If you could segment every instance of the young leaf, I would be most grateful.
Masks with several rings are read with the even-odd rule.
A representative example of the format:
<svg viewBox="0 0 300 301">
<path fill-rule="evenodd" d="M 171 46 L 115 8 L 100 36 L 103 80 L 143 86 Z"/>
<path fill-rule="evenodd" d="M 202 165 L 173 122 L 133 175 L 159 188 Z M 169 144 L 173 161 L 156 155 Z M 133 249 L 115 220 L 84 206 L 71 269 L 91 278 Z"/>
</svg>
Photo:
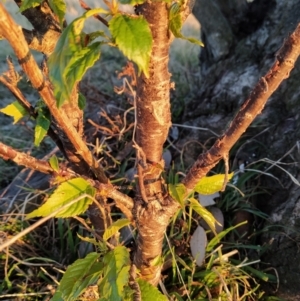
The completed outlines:
<svg viewBox="0 0 300 301">
<path fill-rule="evenodd" d="M 87 181 L 82 178 L 75 178 L 61 184 L 53 193 L 46 202 L 37 209 L 27 215 L 27 219 L 39 216 L 46 216 L 61 207 L 67 204 L 78 197 L 84 193 L 94 196 L 95 190 Z M 88 206 L 92 203 L 92 198 L 84 197 L 74 204 L 58 212 L 54 217 L 69 217 L 81 214 L 87 210 Z"/>
<path fill-rule="evenodd" d="M 61 294 L 61 298 L 65 301 L 75 301 L 84 291 L 88 286 L 96 283 L 99 277 L 103 271 L 103 262 L 98 262 L 99 254 L 95 252 L 88 254 L 85 258 L 76 260 L 73 264 L 69 266 L 62 278 L 59 286 L 58 290 Z"/>
<path fill-rule="evenodd" d="M 49 66 L 49 76 L 55 88 L 54 92 L 57 102 L 59 108 L 69 97 L 76 82 L 80 80 L 87 69 L 91 67 L 99 56 L 99 42 L 88 46 L 89 47 L 83 47 L 85 46 L 81 38 L 81 33 L 86 19 L 91 16 L 98 13 L 108 13 L 104 10 L 100 8 L 87 11 L 80 17 L 76 19 L 66 28 L 64 30 L 57 43 L 54 51 L 49 58 L 48 62 Z M 86 54 L 87 58 L 83 58 Z M 74 70 L 78 67 L 78 71 Z"/>
<path fill-rule="evenodd" d="M 57 172 L 59 171 L 59 167 L 58 158 L 54 155 L 49 159 L 49 163 L 53 170 Z"/>
<path fill-rule="evenodd" d="M 64 73 L 64 77 L 67 79 L 68 83 L 72 88 L 76 82 L 81 80 L 87 69 L 93 66 L 95 62 L 99 59 L 100 55 L 100 50 L 101 42 L 96 42 L 86 47 L 74 53 L 74 54 L 70 60 L 68 65 L 67 68 Z"/>
<path fill-rule="evenodd" d="M 25 108 L 17 101 L 16 101 L 2 109 L 0 109 L 0 113 L 1 112 L 9 116 L 13 117 L 14 121 L 13 124 L 17 123 L 20 119 L 28 114 Z"/>
<path fill-rule="evenodd" d="M 66 10 L 66 4 L 64 0 L 49 0 L 48 2 L 50 6 L 54 13 L 58 16 L 60 23 L 61 29 L 62 27 L 64 18 Z"/>
<path fill-rule="evenodd" d="M 208 195 L 213 194 L 221 190 L 223 186 L 225 178 L 225 175 L 223 174 L 219 174 L 217 175 L 211 176 L 202 178 L 197 184 L 195 188 L 193 189 L 197 192 L 204 195 Z M 232 180 L 230 179 L 232 178 L 234 174 L 233 172 L 230 174 L 228 174 L 228 180 Z"/>
<path fill-rule="evenodd" d="M 171 6 L 169 12 L 169 28 L 175 37 L 183 39 L 188 41 L 194 44 L 196 44 L 203 47 L 204 45 L 202 42 L 194 38 L 190 37 L 186 37 L 181 33 L 182 23 L 181 10 L 181 6 L 178 2 L 174 2 Z"/>
<path fill-rule="evenodd" d="M 146 281 L 142 279 L 138 279 L 137 281 L 139 285 L 141 291 L 142 301 L 154 301 L 152 300 L 159 301 L 168 301 L 168 298 L 160 292 L 157 288 Z"/>
<path fill-rule="evenodd" d="M 118 231 L 122 228 L 130 224 L 130 221 L 127 219 L 119 219 L 107 228 L 104 233 L 103 238 L 106 241 L 110 238 Z"/>
<path fill-rule="evenodd" d="M 169 184 L 168 187 L 169 193 L 173 199 L 175 199 L 181 206 L 182 208 L 184 205 L 184 198 L 186 191 L 186 186 L 185 188 L 184 184 L 178 183 L 180 184 L 172 185 L 174 184 Z"/>
<path fill-rule="evenodd" d="M 44 1 L 42 0 L 23 0 L 21 7 L 20 5 L 20 10 L 18 11 L 22 12 L 27 9 L 33 7 L 35 7 L 39 5 Z"/>
<path fill-rule="evenodd" d="M 190 205 L 192 209 L 198 213 L 205 221 L 209 227 L 210 227 L 214 234 L 217 235 L 215 229 L 215 223 L 218 223 L 212 214 L 195 199 L 193 198 L 189 198 Z"/>
<path fill-rule="evenodd" d="M 35 146 L 39 146 L 42 140 L 43 140 L 47 133 L 51 123 L 51 118 L 48 109 L 44 108 L 40 108 L 38 111 L 38 116 L 36 120 L 35 133 L 35 138 L 34 142 Z"/>
<path fill-rule="evenodd" d="M 109 24 L 109 28 L 111 33 L 114 38 L 119 49 L 131 60 L 136 63 L 138 67 L 140 72 L 142 71 L 149 78 L 149 65 L 152 46 L 152 36 L 151 31 L 147 22 L 142 16 L 131 16 L 125 15 L 118 13 L 110 20 Z"/>
<path fill-rule="evenodd" d="M 105 300 L 123 301 L 124 288 L 128 283 L 129 279 L 130 259 L 128 250 L 123 246 L 117 246 L 117 247 L 105 255 L 103 259 L 104 268 L 103 269 L 104 274 L 99 287 L 99 291 L 101 296 Z"/>
</svg>

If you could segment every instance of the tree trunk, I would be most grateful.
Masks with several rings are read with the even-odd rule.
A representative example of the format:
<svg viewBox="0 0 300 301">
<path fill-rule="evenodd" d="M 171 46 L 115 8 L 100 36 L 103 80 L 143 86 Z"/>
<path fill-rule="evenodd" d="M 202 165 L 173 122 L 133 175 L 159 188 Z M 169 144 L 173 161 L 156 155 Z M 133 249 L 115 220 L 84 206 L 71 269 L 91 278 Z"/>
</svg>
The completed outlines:
<svg viewBox="0 0 300 301">
<path fill-rule="evenodd" d="M 161 275 L 161 269 L 160 258 L 162 251 L 162 245 L 165 231 L 171 217 L 175 212 L 178 206 L 172 200 L 168 198 L 162 182 L 161 173 L 164 168 L 164 161 L 162 160 L 163 144 L 165 143 L 171 123 L 170 104 L 170 75 L 168 71 L 170 36 L 168 25 L 168 12 L 166 3 L 147 2 L 139 7 L 139 13 L 143 14 L 150 26 L 153 38 L 153 44 L 151 58 L 149 68 L 149 79 L 142 74 L 138 79 L 136 102 L 137 117 L 136 140 L 134 147 L 136 148 L 137 158 L 138 181 L 137 182 L 139 193 L 135 200 L 135 212 L 134 216 L 138 231 L 137 251 L 134 260 L 143 277 L 151 283 L 157 285 Z"/>
<path fill-rule="evenodd" d="M 254 86 L 273 64 L 277 53 L 286 37 L 295 29 L 300 20 L 300 1 L 292 0 L 288 2 L 280 0 L 247 2 L 242 0 L 210 1 L 198 0 L 193 11 L 201 24 L 203 41 L 205 45 L 200 54 L 200 63 L 201 85 L 194 100 L 187 104 L 186 112 L 182 120 L 188 120 L 186 124 L 210 129 L 220 135 L 237 110 L 249 95 Z M 250 160 L 266 158 L 291 164 L 281 166 L 291 173 L 296 179 L 300 180 L 299 165 L 294 162 L 299 162 L 300 119 L 299 106 L 300 93 L 299 82 L 300 64 L 299 59 L 290 76 L 271 97 L 266 107 L 253 124 L 245 133 L 243 138 L 248 140 L 240 149 Z M 300 228 L 300 208 L 299 185 L 294 184 L 289 176 L 279 168 L 273 166 L 268 172 L 276 176 L 280 182 L 268 178 L 263 180 L 268 186 L 271 195 L 259 200 L 258 206 L 270 215 L 267 227 L 278 226 L 275 234 L 270 233 L 262 238 L 262 243 L 272 243 L 266 261 L 276 268 L 280 277 L 280 288 L 279 295 L 285 297 L 289 300 L 298 300 L 300 293 L 299 282 L 300 258 L 297 252 L 297 246 L 300 240 L 299 232 Z M 207 132 L 200 132 L 193 130 L 187 134 L 183 142 L 194 139 L 204 143 L 212 136 Z M 195 149 L 188 154 L 196 159 L 199 150 Z M 285 228 L 278 228 L 283 224 Z"/>
</svg>

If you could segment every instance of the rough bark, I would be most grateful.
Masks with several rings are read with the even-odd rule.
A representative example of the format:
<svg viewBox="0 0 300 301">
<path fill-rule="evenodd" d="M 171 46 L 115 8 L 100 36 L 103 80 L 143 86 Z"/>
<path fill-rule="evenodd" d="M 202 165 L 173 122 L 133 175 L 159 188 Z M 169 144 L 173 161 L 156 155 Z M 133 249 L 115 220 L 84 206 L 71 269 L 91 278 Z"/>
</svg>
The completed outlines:
<svg viewBox="0 0 300 301">
<path fill-rule="evenodd" d="M 75 85 L 69 100 L 59 109 L 56 105 L 56 101 L 54 97 L 52 86 L 47 76 L 47 66 L 40 70 L 30 51 L 29 46 L 35 48 L 31 41 L 26 40 L 27 34 L 23 35 L 24 30 L 18 27 L 2 6 L 0 22 L 3 24 L 0 27 L 0 35 L 4 37 L 11 45 L 18 59 L 21 66 L 31 82 L 33 86 L 39 93 L 41 97 L 50 110 L 52 117 L 52 129 L 56 134 L 56 140 L 59 140 L 58 146 L 61 146 L 63 155 L 66 155 L 72 169 L 78 174 L 92 177 L 104 183 L 108 183 L 108 180 L 101 167 L 92 155 L 82 137 L 83 133 L 83 113 L 78 106 L 78 92 Z M 33 25 L 34 29 L 34 34 L 38 35 L 40 46 L 46 46 L 36 50 L 50 54 L 54 49 L 60 34 L 59 25 L 56 18 L 53 14 L 47 3 L 43 2 L 40 6 L 26 10 L 23 13 Z M 103 233 L 104 224 L 103 220 L 107 220 L 110 212 L 106 212 L 106 217 L 103 217 L 96 205 L 92 204 L 89 209 L 90 217 L 95 227 L 99 233 Z M 100 201 L 105 204 L 106 202 L 105 198 L 99 197 Z M 20 6 L 20 1 L 16 3 Z M 52 32 L 59 33 L 54 35 Z"/>
<path fill-rule="evenodd" d="M 139 11 L 148 21 L 152 32 L 153 40 L 153 45 L 149 69 L 149 79 L 142 75 L 138 78 L 136 101 L 137 118 L 136 139 L 138 181 L 139 194 L 135 200 L 135 218 L 138 231 L 138 236 L 137 251 L 135 255 L 135 264 L 141 271 L 142 276 L 156 286 L 160 278 L 161 270 L 161 265 L 158 264 L 162 250 L 162 243 L 164 238 L 164 234 L 170 218 L 178 206 L 167 198 L 161 178 L 161 173 L 163 169 L 164 165 L 162 158 L 163 145 L 166 140 L 171 123 L 170 104 L 170 75 L 168 71 L 168 64 L 170 40 L 170 36 L 168 26 L 168 12 L 166 3 L 154 2 L 147 2 L 139 7 Z"/>
</svg>

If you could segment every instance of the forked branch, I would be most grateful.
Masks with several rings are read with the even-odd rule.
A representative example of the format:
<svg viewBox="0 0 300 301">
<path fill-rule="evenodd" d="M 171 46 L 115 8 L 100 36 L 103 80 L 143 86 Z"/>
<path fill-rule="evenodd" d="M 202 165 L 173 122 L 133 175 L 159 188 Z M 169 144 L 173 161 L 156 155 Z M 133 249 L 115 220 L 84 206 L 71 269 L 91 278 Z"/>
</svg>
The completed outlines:
<svg viewBox="0 0 300 301">
<path fill-rule="evenodd" d="M 283 80 L 289 77 L 290 72 L 293 68 L 296 61 L 300 53 L 300 23 L 295 30 L 285 41 L 283 45 L 276 55 L 276 61 L 266 75 L 262 77 L 254 88 L 248 99 L 244 103 L 224 134 L 222 135 L 206 153 L 199 155 L 196 162 L 195 162 L 183 181 L 188 191 L 191 191 L 199 181 L 204 176 L 224 157 L 228 155 L 229 151 L 253 121 L 262 111 L 267 101 L 272 94 L 278 87 Z"/>
<path fill-rule="evenodd" d="M 39 93 L 55 119 L 74 147 L 76 151 L 88 165 L 99 180 L 104 183 L 109 182 L 103 170 L 90 152 L 86 144 L 71 123 L 65 112 L 57 107 L 52 88 L 50 83 L 43 75 L 32 55 L 23 34 L 20 26 L 17 26 L 2 4 L 0 4 L 0 34 L 9 42 L 15 53 L 18 59 L 20 64 L 30 80 L 33 86 Z"/>
</svg>

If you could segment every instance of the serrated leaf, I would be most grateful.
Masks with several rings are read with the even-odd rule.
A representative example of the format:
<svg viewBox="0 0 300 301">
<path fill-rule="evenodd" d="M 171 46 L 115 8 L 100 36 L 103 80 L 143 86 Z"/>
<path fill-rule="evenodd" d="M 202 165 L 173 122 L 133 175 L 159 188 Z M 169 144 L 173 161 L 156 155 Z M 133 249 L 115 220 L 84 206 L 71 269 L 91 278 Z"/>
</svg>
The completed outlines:
<svg viewBox="0 0 300 301">
<path fill-rule="evenodd" d="M 65 301 L 72 301 L 77 299 L 84 291 L 88 286 L 96 283 L 99 277 L 103 271 L 103 262 L 98 262 L 99 254 L 94 252 L 89 254 L 84 258 L 76 260 L 73 264 L 69 266 L 60 282 L 58 290 L 61 294 L 62 299 Z"/>
<path fill-rule="evenodd" d="M 181 183 L 174 185 L 173 184 L 169 184 L 168 187 L 169 193 L 173 199 L 175 199 L 181 206 L 182 208 L 184 205 L 184 198 L 186 194 L 186 187 Z"/>
<path fill-rule="evenodd" d="M 74 53 L 74 54 L 70 60 L 68 65 L 65 71 L 64 72 L 64 78 L 66 78 L 68 82 L 68 84 L 72 87 L 74 86 L 76 82 L 80 81 L 87 70 L 89 68 L 93 66 L 95 62 L 99 59 L 100 55 L 100 50 L 101 42 L 96 42 L 86 47 Z"/>
<path fill-rule="evenodd" d="M 21 7 L 20 5 L 20 10 L 18 11 L 22 12 L 27 9 L 33 7 L 35 7 L 39 5 L 44 1 L 42 0 L 23 0 L 22 3 Z"/>
<path fill-rule="evenodd" d="M 64 0 L 49 0 L 48 2 L 50 6 L 54 13 L 58 16 L 60 23 L 61 28 L 63 27 L 63 23 L 66 10 L 66 4 Z"/>
<path fill-rule="evenodd" d="M 122 228 L 130 224 L 130 220 L 126 219 L 119 219 L 111 225 L 106 229 L 103 235 L 103 239 L 106 241 L 119 231 Z"/>
<path fill-rule="evenodd" d="M 208 195 L 213 194 L 216 192 L 221 191 L 222 188 L 224 183 L 225 178 L 225 174 L 219 174 L 217 175 L 211 176 L 202 178 L 196 185 L 194 189 L 197 192 L 204 195 Z M 228 174 L 228 180 L 231 180 L 234 174 L 233 172 L 230 174 Z"/>
<path fill-rule="evenodd" d="M 160 292 L 157 288 L 146 281 L 142 279 L 138 279 L 137 281 L 139 285 L 141 291 L 142 301 L 154 301 L 152 300 L 159 301 L 168 301 L 168 298 Z"/>
<path fill-rule="evenodd" d="M 51 122 L 51 118 L 48 109 L 44 108 L 45 109 L 40 108 L 38 111 L 38 115 L 36 119 L 35 133 L 34 137 L 35 136 L 34 144 L 38 147 L 46 135 L 50 126 Z"/>
<path fill-rule="evenodd" d="M 71 93 L 76 82 L 80 80 L 88 68 L 92 66 L 97 58 L 100 54 L 99 49 L 99 42 L 85 47 L 81 37 L 81 33 L 86 19 L 95 14 L 102 13 L 108 13 L 101 8 L 87 11 L 80 17 L 76 19 L 66 28 L 64 30 L 57 43 L 54 51 L 48 59 L 49 71 L 49 75 L 54 87 L 54 94 L 56 98 L 58 107 L 60 107 L 65 101 L 69 99 Z M 87 60 L 82 56 L 87 55 Z M 74 70 L 79 67 L 78 71 Z M 81 62 L 82 66 L 79 65 Z"/>
<path fill-rule="evenodd" d="M 196 44 L 202 47 L 204 46 L 203 42 L 191 37 L 186 37 L 181 33 L 182 23 L 181 10 L 182 12 L 181 6 L 178 2 L 174 2 L 171 6 L 169 12 L 169 28 L 170 30 L 176 38 L 180 38 L 188 41 L 194 44 Z"/>
<path fill-rule="evenodd" d="M 57 172 L 59 171 L 59 165 L 58 158 L 54 155 L 49 159 L 49 163 L 52 169 Z"/>
<path fill-rule="evenodd" d="M 75 178 L 61 184 L 53 193 L 44 204 L 37 209 L 27 215 L 27 219 L 39 216 L 46 216 L 77 198 L 81 195 L 86 193 L 94 197 L 95 190 L 87 181 L 82 178 Z M 85 197 L 77 202 L 64 209 L 63 209 L 56 214 L 55 217 L 69 217 L 78 215 L 86 211 L 89 205 L 93 202 L 91 198 Z"/>
<path fill-rule="evenodd" d="M 124 288 L 128 283 L 129 279 L 130 259 L 128 250 L 123 246 L 117 246 L 116 248 L 105 255 L 103 259 L 104 267 L 103 269 L 104 275 L 99 286 L 99 290 L 101 297 L 108 300 L 121 301 L 123 300 Z"/>
<path fill-rule="evenodd" d="M 152 45 L 152 36 L 150 28 L 148 23 L 143 16 L 131 16 L 125 15 L 118 13 L 110 20 L 109 24 L 109 28 L 112 35 L 115 40 L 118 47 L 129 59 L 136 63 L 139 69 L 139 72 L 144 72 L 145 76 L 149 78 L 149 65 L 151 53 Z"/>
<path fill-rule="evenodd" d="M 9 116 L 13 117 L 14 121 L 13 124 L 17 123 L 19 120 L 28 114 L 25 108 L 17 101 L 16 101 L 2 109 L 0 109 L 0 113 L 1 112 Z"/>
<path fill-rule="evenodd" d="M 190 206 L 190 207 L 202 217 L 213 232 L 216 236 L 217 235 L 215 229 L 215 224 L 218 223 L 212 214 L 204 207 L 194 198 L 189 198 Z"/>
</svg>

